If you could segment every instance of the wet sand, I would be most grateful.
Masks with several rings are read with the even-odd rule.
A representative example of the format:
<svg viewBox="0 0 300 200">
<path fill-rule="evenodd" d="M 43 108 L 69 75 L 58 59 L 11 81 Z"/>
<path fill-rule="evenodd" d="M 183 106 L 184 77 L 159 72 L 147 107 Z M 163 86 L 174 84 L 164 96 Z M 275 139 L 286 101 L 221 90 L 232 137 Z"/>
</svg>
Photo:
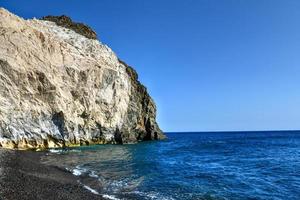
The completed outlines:
<svg viewBox="0 0 300 200">
<path fill-rule="evenodd" d="M 17 151 L 1 149 L 0 147 L 0 200 L 12 200 L 53 199 L 53 200 L 62 199 L 66 200 L 70 199 L 74 200 L 91 199 L 103 199 L 101 196 L 91 193 L 80 185 L 72 174 L 64 170 L 54 166 L 49 166 L 40 162 L 41 156 L 45 155 L 45 152 Z"/>
</svg>

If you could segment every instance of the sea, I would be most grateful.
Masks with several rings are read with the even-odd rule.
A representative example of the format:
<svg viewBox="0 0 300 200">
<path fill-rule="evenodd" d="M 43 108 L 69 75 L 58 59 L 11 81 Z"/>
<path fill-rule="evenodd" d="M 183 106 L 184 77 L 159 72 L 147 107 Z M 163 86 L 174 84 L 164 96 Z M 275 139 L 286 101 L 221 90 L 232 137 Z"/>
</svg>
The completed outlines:
<svg viewBox="0 0 300 200">
<path fill-rule="evenodd" d="M 241 200 L 246 199 L 277 200 L 295 200 L 300 199 L 300 131 L 276 131 L 258 132 L 202 132 L 166 133 L 168 139 L 161 141 L 153 141 L 124 145 L 100 145 L 66 149 L 51 149 L 42 159 L 43 163 L 57 166 L 66 170 L 76 176 L 78 183 L 91 192 L 104 198 L 113 200 L 124 199 L 159 200 L 207 200 L 236 199 Z"/>
</svg>

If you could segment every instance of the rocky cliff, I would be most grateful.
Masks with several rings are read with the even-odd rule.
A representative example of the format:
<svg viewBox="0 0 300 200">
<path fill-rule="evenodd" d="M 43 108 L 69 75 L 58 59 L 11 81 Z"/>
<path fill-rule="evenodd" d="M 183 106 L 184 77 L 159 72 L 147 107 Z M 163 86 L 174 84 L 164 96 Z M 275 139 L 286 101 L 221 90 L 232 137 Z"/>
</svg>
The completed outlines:
<svg viewBox="0 0 300 200">
<path fill-rule="evenodd" d="M 66 16 L 57 17 L 49 16 L 41 20 L 35 19 L 25 20 L 11 13 L 0 7 L 0 147 L 25 149 L 32 148 L 45 148 L 110 143 L 132 143 L 145 140 L 163 139 L 164 137 L 156 122 L 156 108 L 155 104 L 147 92 L 146 88 L 138 81 L 138 76 L 134 69 L 119 59 L 111 49 L 97 40 L 96 33 L 86 25 L 74 22 Z"/>
</svg>

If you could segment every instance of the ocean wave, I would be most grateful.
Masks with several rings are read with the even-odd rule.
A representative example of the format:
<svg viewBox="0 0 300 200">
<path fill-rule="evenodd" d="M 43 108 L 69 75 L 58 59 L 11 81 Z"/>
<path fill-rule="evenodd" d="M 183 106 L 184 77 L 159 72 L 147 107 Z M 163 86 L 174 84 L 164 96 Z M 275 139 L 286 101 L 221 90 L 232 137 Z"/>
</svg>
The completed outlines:
<svg viewBox="0 0 300 200">
<path fill-rule="evenodd" d="M 113 195 L 104 194 L 103 196 L 102 194 L 102 197 L 110 200 L 122 200 L 118 198 L 117 198 Z"/>
<path fill-rule="evenodd" d="M 84 188 L 88 190 L 94 194 L 99 195 L 99 193 L 94 189 L 93 189 L 90 187 L 86 185 L 83 185 Z"/>
<path fill-rule="evenodd" d="M 96 195 L 101 195 L 103 198 L 111 200 L 122 200 L 113 195 L 105 194 L 100 194 L 97 190 L 90 187 L 90 186 L 83 184 L 80 180 L 76 181 L 81 185 L 83 186 L 83 188 L 87 189 L 87 190 Z"/>
<path fill-rule="evenodd" d="M 90 171 L 89 176 L 93 178 L 99 178 L 99 177 L 96 173 L 95 171 Z"/>
<path fill-rule="evenodd" d="M 84 174 L 86 174 L 90 177 L 93 178 L 97 178 L 98 180 L 99 176 L 96 173 L 96 171 L 90 170 L 87 168 L 82 167 L 78 165 L 78 167 L 77 165 L 74 169 L 66 168 L 66 170 L 70 172 L 74 175 L 76 176 L 80 176 Z"/>
<path fill-rule="evenodd" d="M 62 149 L 49 149 L 48 151 L 51 153 L 61 153 L 62 151 Z"/>
<path fill-rule="evenodd" d="M 134 191 L 127 194 L 133 194 L 137 195 L 141 198 L 143 198 L 153 200 L 175 200 L 174 198 L 165 196 L 166 195 L 161 194 L 157 192 L 153 192 L 149 191 L 151 192 Z"/>
<path fill-rule="evenodd" d="M 82 175 L 82 174 L 87 172 L 87 169 L 83 168 L 76 167 L 76 168 L 72 170 L 72 174 L 76 176 L 78 176 Z"/>
<path fill-rule="evenodd" d="M 47 150 L 51 153 L 58 154 L 66 153 L 73 152 L 81 152 L 81 150 L 75 149 L 51 149 Z"/>
</svg>

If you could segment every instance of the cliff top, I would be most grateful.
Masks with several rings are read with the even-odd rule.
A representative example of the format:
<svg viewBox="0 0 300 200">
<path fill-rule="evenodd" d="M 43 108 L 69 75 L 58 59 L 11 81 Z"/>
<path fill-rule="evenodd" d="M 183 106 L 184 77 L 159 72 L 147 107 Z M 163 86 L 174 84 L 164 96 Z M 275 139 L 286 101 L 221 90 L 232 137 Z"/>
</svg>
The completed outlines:
<svg viewBox="0 0 300 200">
<path fill-rule="evenodd" d="M 65 15 L 57 16 L 48 15 L 41 18 L 42 20 L 55 22 L 58 26 L 61 26 L 72 30 L 79 34 L 80 34 L 90 39 L 97 39 L 97 35 L 95 31 L 94 31 L 88 26 L 82 23 L 75 22 L 69 17 Z"/>
</svg>

